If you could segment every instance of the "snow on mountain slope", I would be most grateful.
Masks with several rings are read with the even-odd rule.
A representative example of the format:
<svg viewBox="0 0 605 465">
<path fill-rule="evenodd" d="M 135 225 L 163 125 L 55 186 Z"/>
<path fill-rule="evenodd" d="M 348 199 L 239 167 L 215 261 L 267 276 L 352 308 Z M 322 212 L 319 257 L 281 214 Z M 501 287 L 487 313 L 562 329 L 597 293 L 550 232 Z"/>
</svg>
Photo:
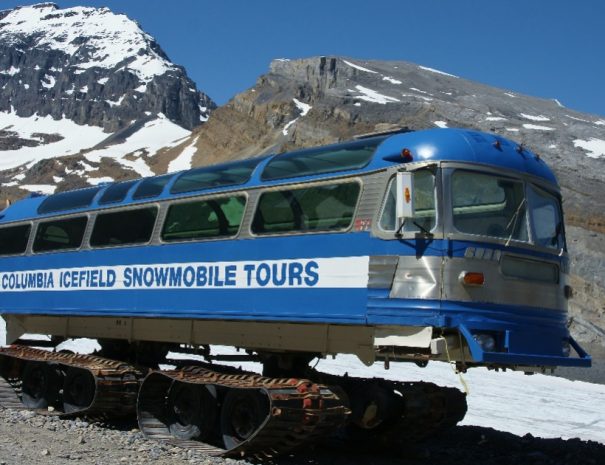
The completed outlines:
<svg viewBox="0 0 605 465">
<path fill-rule="evenodd" d="M 79 125 L 68 119 L 54 119 L 50 116 L 41 116 L 35 115 L 28 117 L 20 117 L 13 110 L 10 113 L 0 112 L 0 142 L 3 138 L 1 133 L 4 132 L 5 137 L 13 133 L 15 137 L 25 140 L 30 140 L 40 145 L 32 146 L 24 146 L 17 149 L 0 151 L 0 170 L 5 170 L 17 167 L 25 164 L 29 165 L 46 158 L 64 155 L 77 154 L 80 150 L 92 147 L 109 136 L 99 126 Z M 57 141 L 44 143 L 43 135 L 59 136 Z"/>
<path fill-rule="evenodd" d="M 20 48 L 24 43 L 24 38 L 33 37 L 33 43 L 28 45 L 38 48 L 46 48 L 63 52 L 73 57 L 75 61 L 74 66 L 82 70 L 94 67 L 113 68 L 120 64 L 135 74 L 145 83 L 150 81 L 154 76 L 161 75 L 175 67 L 166 57 L 150 46 L 153 42 L 153 38 L 141 30 L 137 24 L 124 15 L 112 13 L 108 8 L 74 7 L 60 10 L 55 4 L 48 3 L 29 7 L 18 8 L 11 11 L 3 18 L 0 30 L 0 38 L 5 44 Z M 82 37 L 88 37 L 87 41 L 81 41 Z"/>
<path fill-rule="evenodd" d="M 109 136 L 100 128 L 95 126 L 79 125 L 68 119 L 55 120 L 49 116 L 33 116 L 25 118 L 18 116 L 14 113 L 0 113 L 0 142 L 8 135 L 15 134 L 23 140 L 27 140 L 41 144 L 36 146 L 24 146 L 17 149 L 0 151 L 0 170 L 7 170 L 25 165 L 28 169 L 37 162 L 45 159 L 78 154 L 81 150 L 89 150 L 104 142 Z M 122 141 L 89 151 L 83 158 L 98 165 L 104 158 L 113 159 L 128 171 L 134 171 L 135 176 L 151 176 L 155 174 L 140 156 L 153 157 L 159 150 L 176 145 L 175 141 L 188 136 L 192 132 L 172 122 L 161 113 L 155 118 L 151 119 Z M 24 175 L 20 172 L 2 184 L 6 187 L 19 186 L 28 190 L 43 190 L 34 188 L 30 189 L 22 181 Z M 83 165 L 84 169 L 75 175 L 88 177 L 85 171 L 95 171 L 97 166 Z M 86 180 L 94 185 L 101 176 L 105 182 L 110 181 L 111 177 L 99 175 Z M 43 141 L 44 137 L 53 137 L 57 141 Z M 130 158 L 124 158 L 130 154 Z"/>
<path fill-rule="evenodd" d="M 134 170 L 139 177 L 152 176 L 155 174 L 140 156 L 144 154 L 148 157 L 155 155 L 158 150 L 172 147 L 176 145 L 184 138 L 190 135 L 191 132 L 173 123 L 160 113 L 157 118 L 145 123 L 142 128 L 126 139 L 121 143 L 105 148 L 94 150 L 86 154 L 85 157 L 88 161 L 95 163 L 100 163 L 103 158 L 109 158 L 113 159 L 128 169 Z M 133 154 L 136 160 L 129 160 L 124 157 L 129 154 Z"/>
</svg>

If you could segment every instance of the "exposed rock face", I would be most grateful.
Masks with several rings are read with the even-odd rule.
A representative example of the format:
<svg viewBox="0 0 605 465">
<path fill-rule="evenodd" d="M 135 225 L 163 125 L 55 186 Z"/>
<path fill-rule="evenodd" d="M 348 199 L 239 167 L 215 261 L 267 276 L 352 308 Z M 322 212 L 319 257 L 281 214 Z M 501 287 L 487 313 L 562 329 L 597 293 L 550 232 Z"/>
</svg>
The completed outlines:
<svg viewBox="0 0 605 465">
<path fill-rule="evenodd" d="M 128 125 L 147 113 L 162 113 L 169 119 L 180 126 L 191 129 L 207 119 L 209 112 L 216 106 L 206 95 L 198 91 L 182 67 L 172 64 L 153 38 L 141 30 L 137 24 L 123 15 L 116 15 L 106 8 L 99 9 L 80 7 L 60 9 L 55 4 L 41 4 L 0 12 L 0 111 L 9 112 L 13 109 L 19 116 L 50 115 L 55 119 L 67 118 L 79 124 L 102 126 L 106 132 L 113 132 Z"/>
<path fill-rule="evenodd" d="M 555 171 L 562 187 L 576 297 L 571 302 L 572 315 L 571 330 L 582 341 L 605 345 L 605 214 L 603 199 L 605 195 L 605 118 L 581 113 L 566 108 L 556 101 L 534 98 L 472 82 L 435 70 L 404 62 L 361 61 L 330 57 L 322 57 L 294 61 L 280 60 L 272 62 L 270 72 L 260 77 L 254 87 L 236 96 L 226 105 L 216 110 L 208 122 L 191 135 L 198 148 L 193 164 L 201 164 L 306 146 L 330 143 L 364 133 L 405 126 L 416 129 L 440 126 L 465 127 L 494 132 L 517 141 L 537 152 Z"/>
</svg>

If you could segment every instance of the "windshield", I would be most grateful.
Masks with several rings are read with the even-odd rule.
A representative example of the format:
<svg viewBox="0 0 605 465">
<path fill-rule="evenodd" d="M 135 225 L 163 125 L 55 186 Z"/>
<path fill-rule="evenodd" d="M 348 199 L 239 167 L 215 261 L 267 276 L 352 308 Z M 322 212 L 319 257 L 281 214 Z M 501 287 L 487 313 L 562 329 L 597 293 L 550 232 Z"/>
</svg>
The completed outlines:
<svg viewBox="0 0 605 465">
<path fill-rule="evenodd" d="M 459 231 L 464 233 L 503 238 L 509 240 L 528 241 L 528 234 L 526 212 L 526 206 L 523 183 L 506 178 L 469 171 L 456 170 L 452 177 L 452 195 L 454 227 Z"/>
<path fill-rule="evenodd" d="M 520 180 L 466 170 L 455 170 L 451 177 L 452 193 L 453 223 L 455 229 L 462 233 L 492 237 L 506 240 L 507 244 L 511 241 L 530 242 L 538 246 L 556 249 L 561 249 L 565 247 L 561 209 L 558 198 L 542 189 Z"/>
</svg>

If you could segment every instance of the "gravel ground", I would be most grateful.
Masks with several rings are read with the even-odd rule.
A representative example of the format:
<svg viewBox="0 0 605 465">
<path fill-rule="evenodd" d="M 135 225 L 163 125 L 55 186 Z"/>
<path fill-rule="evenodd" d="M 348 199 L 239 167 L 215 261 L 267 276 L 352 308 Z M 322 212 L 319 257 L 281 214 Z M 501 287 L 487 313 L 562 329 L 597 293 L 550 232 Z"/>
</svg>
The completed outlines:
<svg viewBox="0 0 605 465">
<path fill-rule="evenodd" d="M 0 409 L 0 465 L 83 464 L 89 465 L 112 464 L 164 464 L 247 465 L 249 462 L 208 457 L 196 452 L 164 445 L 144 438 L 134 422 L 105 424 L 80 420 L 62 420 L 56 417 L 38 415 L 32 412 L 6 409 Z M 605 463 L 605 445 L 590 441 L 534 438 L 530 435 L 521 437 L 487 428 L 464 426 L 454 428 L 440 438 L 399 451 L 368 451 L 357 445 L 333 442 L 310 448 L 295 454 L 275 460 L 272 465 L 437 465 L 441 464 L 456 465 L 542 465 L 600 465 Z"/>
</svg>

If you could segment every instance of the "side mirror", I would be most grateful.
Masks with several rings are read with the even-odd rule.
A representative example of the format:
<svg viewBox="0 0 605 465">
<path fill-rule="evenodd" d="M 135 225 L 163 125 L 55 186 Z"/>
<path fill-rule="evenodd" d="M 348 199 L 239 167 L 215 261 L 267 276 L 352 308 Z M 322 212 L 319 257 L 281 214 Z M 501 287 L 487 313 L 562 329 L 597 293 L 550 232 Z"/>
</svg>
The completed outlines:
<svg viewBox="0 0 605 465">
<path fill-rule="evenodd" d="M 413 172 L 398 172 L 396 176 L 396 214 L 398 226 L 399 228 L 407 218 L 414 218 L 415 214 L 414 199 Z"/>
</svg>

